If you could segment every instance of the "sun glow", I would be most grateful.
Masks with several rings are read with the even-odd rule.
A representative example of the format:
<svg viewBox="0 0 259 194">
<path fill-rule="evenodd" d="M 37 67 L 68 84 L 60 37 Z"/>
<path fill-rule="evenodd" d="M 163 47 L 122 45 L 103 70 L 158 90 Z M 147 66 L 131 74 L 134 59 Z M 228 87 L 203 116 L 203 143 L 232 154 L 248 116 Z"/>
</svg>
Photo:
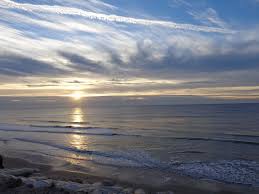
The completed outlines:
<svg viewBox="0 0 259 194">
<path fill-rule="evenodd" d="M 73 100 L 77 101 L 81 99 L 83 97 L 83 93 L 79 91 L 77 91 L 73 93 L 69 96 L 72 98 L 73 98 Z"/>
</svg>

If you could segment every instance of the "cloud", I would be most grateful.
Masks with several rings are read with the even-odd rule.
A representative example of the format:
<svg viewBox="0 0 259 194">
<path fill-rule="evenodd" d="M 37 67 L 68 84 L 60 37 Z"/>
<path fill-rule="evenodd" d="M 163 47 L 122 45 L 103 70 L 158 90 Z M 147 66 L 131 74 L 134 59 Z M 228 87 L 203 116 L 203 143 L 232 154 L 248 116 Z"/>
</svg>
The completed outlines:
<svg viewBox="0 0 259 194">
<path fill-rule="evenodd" d="M 27 87 L 31 88 L 29 87 L 34 88 L 38 88 L 51 87 L 55 87 L 60 85 L 48 84 L 28 84 Z"/>
<path fill-rule="evenodd" d="M 19 55 L 9 53 L 4 55 L 2 53 L 0 56 L 0 74 L 12 76 L 32 76 L 39 75 L 44 76 L 56 75 L 54 74 L 60 75 L 65 73 L 65 71 L 60 69 L 55 68 L 52 66 L 44 62 L 36 60 L 36 59 L 29 58 L 22 56 L 17 56 Z"/>
<path fill-rule="evenodd" d="M 233 33 L 202 33 L 206 32 L 215 32 L 212 27 L 173 23 L 154 19 L 153 20 L 111 15 L 111 11 L 118 8 L 102 5 L 101 1 L 78 1 L 61 0 L 45 1 L 21 0 L 13 2 L 5 0 L 0 2 L 1 17 L 0 22 L 0 70 L 1 94 L 5 93 L 10 94 L 10 88 L 20 88 L 19 94 L 26 95 L 26 89 L 35 94 L 40 91 L 47 95 L 57 93 L 66 95 L 79 88 L 92 95 L 107 94 L 125 95 L 144 94 L 157 95 L 161 94 L 168 95 L 183 95 L 230 96 L 256 95 L 258 91 L 259 80 L 258 76 L 259 66 L 259 47 L 258 28 L 250 29 Z M 220 26 L 215 29 L 230 31 L 214 9 L 199 14 L 196 19 L 211 26 Z M 190 9 L 194 6 L 177 0 Z M 189 26 L 194 29 L 189 30 Z M 119 12 L 123 15 L 123 11 Z"/>
<path fill-rule="evenodd" d="M 173 7 L 179 7 L 183 6 L 186 7 L 192 7 L 192 4 L 184 0 L 171 0 L 169 3 L 170 6 Z"/>
<path fill-rule="evenodd" d="M 86 0 L 88 1 L 82 0 L 73 1 L 69 0 L 36 0 L 38 1 L 32 0 L 12 0 L 13 2 L 17 2 L 23 4 L 42 5 L 49 4 L 47 5 L 56 6 L 64 6 L 69 7 L 78 8 L 90 11 L 96 12 L 100 12 L 104 13 L 107 11 L 116 10 L 117 8 L 117 7 L 110 4 L 104 2 L 100 0 Z M 10 3 L 10 0 L 9 1 Z"/>
<path fill-rule="evenodd" d="M 149 26 L 159 26 L 174 29 L 182 30 L 199 31 L 203 32 L 226 33 L 234 33 L 234 31 L 232 30 L 220 28 L 194 25 L 190 24 L 182 24 L 169 21 L 156 20 L 142 19 L 122 16 L 116 15 L 110 15 L 101 13 L 97 13 L 88 11 L 85 11 L 81 9 L 61 6 L 40 5 L 28 4 L 17 3 L 10 0 L 3 0 L 0 4 L 1 7 L 7 8 L 18 9 L 29 12 L 35 12 L 53 14 L 66 15 L 70 15 L 81 16 L 88 19 L 101 21 L 108 22 L 122 23 Z"/>
<path fill-rule="evenodd" d="M 102 66 L 100 62 L 91 60 L 84 57 L 78 54 L 71 53 L 67 52 L 60 52 L 60 55 L 66 59 L 70 61 L 71 65 L 69 66 L 77 71 L 81 71 L 93 73 L 100 74 L 107 74 L 107 69 L 103 66 Z"/>
<path fill-rule="evenodd" d="M 198 78 L 206 80 L 214 80 L 216 84 L 220 80 L 224 80 L 225 85 L 232 84 L 259 84 L 259 79 L 254 72 L 259 71 L 259 42 L 255 34 L 249 38 L 246 36 L 249 32 L 244 32 L 233 37 L 223 37 L 218 40 L 211 37 L 206 37 L 198 35 L 189 34 L 185 34 L 170 36 L 166 39 L 167 47 L 157 51 L 153 48 L 160 44 L 154 40 L 147 44 L 145 42 L 139 42 L 135 53 L 129 57 L 129 60 L 125 62 L 121 58 L 117 53 L 111 52 L 110 57 L 111 63 L 117 64 L 118 68 L 121 72 L 117 74 L 126 77 L 143 77 L 151 79 L 157 78 L 170 80 L 174 79 L 179 80 L 194 80 Z"/>
<path fill-rule="evenodd" d="M 220 18 L 217 12 L 212 8 L 208 8 L 204 11 L 196 11 L 192 10 L 188 11 L 189 14 L 195 18 L 193 19 L 195 19 L 206 25 L 215 25 L 222 28 L 228 28 L 228 26 L 224 20 Z"/>
<path fill-rule="evenodd" d="M 206 3 L 196 2 L 194 2 L 190 3 L 184 0 L 172 0 L 171 2 L 170 0 L 170 5 L 172 8 L 179 7 L 183 8 L 186 12 L 196 20 L 200 22 L 200 23 L 204 25 L 218 27 L 224 29 L 230 29 L 230 26 L 221 18 L 216 10 L 210 7 L 207 7 Z"/>
</svg>

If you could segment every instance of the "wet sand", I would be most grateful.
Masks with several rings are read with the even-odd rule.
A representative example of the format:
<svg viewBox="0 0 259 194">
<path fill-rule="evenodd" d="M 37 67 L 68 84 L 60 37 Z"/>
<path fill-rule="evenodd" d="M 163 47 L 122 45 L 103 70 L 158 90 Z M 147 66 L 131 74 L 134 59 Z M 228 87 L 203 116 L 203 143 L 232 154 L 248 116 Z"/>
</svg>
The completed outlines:
<svg viewBox="0 0 259 194">
<path fill-rule="evenodd" d="M 50 179 L 61 181 L 81 183 L 93 184 L 100 183 L 104 185 L 113 185 L 125 188 L 132 188 L 132 193 L 134 193 L 138 188 L 142 188 L 145 193 L 153 193 L 171 191 L 176 194 L 209 194 L 207 193 L 216 194 L 237 194 L 246 193 L 257 194 L 259 190 L 253 187 L 225 184 L 214 181 L 204 180 L 199 181 L 189 178 L 178 176 L 172 184 L 163 187 L 159 187 L 147 185 L 139 184 L 134 184 L 126 182 L 90 175 L 86 173 L 82 173 L 73 171 L 58 170 L 49 165 L 32 163 L 28 161 L 23 159 L 17 158 L 4 157 L 3 164 L 6 169 L 17 169 L 26 168 L 39 169 L 39 171 L 35 176 L 42 176 L 46 177 Z M 1 186 L 1 193 L 64 193 L 64 191 L 61 191 L 54 188 L 48 188 L 40 189 L 30 188 L 25 186 L 21 186 L 16 188 L 10 188 L 3 190 L 3 186 Z"/>
</svg>

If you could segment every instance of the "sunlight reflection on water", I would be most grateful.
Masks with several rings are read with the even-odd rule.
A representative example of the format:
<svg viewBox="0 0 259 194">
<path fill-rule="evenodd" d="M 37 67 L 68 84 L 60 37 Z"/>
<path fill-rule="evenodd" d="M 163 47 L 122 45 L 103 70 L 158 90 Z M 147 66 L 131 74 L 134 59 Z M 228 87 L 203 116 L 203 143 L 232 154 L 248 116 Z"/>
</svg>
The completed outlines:
<svg viewBox="0 0 259 194">
<path fill-rule="evenodd" d="M 77 108 L 74 109 L 72 114 L 72 118 L 71 119 L 73 123 L 72 126 L 75 127 L 79 127 L 83 126 L 81 125 L 84 121 L 84 114 L 82 110 L 82 109 L 77 107 Z"/>
<path fill-rule="evenodd" d="M 78 150 L 84 150 L 88 148 L 88 137 L 77 134 L 73 134 L 69 135 L 69 139 L 68 139 L 70 146 Z M 75 108 L 72 111 L 71 117 L 72 127 L 80 127 L 84 126 L 81 124 L 85 122 L 84 118 L 84 114 L 83 110 L 79 107 Z M 74 164 L 78 162 L 77 160 L 81 158 L 79 154 L 72 153 L 69 160 L 70 163 Z M 79 128 L 78 130 L 73 129 L 76 131 L 74 132 L 80 132 Z"/>
</svg>

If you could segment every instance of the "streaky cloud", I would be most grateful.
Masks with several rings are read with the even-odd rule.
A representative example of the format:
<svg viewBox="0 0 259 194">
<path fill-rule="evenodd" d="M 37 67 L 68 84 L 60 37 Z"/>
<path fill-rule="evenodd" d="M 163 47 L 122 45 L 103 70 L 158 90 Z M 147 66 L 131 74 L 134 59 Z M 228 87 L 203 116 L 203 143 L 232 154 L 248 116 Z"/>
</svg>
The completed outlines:
<svg viewBox="0 0 259 194">
<path fill-rule="evenodd" d="M 4 0 L 0 3 L 0 7 L 15 9 L 20 9 L 29 12 L 34 12 L 49 13 L 63 15 L 75 15 L 84 17 L 88 19 L 101 21 L 108 22 L 122 23 L 138 25 L 151 26 L 159 26 L 168 28 L 173 29 L 193 31 L 202 32 L 215 33 L 219 33 L 228 34 L 235 33 L 235 31 L 229 29 L 214 27 L 203 26 L 197 25 L 180 23 L 176 23 L 171 21 L 144 19 L 129 17 L 121 16 L 112 14 L 110 15 L 108 14 L 96 13 L 88 11 L 85 11 L 81 9 L 61 6 L 39 5 L 29 4 L 23 3 L 25 4 L 18 3 L 8 0 Z"/>
</svg>

